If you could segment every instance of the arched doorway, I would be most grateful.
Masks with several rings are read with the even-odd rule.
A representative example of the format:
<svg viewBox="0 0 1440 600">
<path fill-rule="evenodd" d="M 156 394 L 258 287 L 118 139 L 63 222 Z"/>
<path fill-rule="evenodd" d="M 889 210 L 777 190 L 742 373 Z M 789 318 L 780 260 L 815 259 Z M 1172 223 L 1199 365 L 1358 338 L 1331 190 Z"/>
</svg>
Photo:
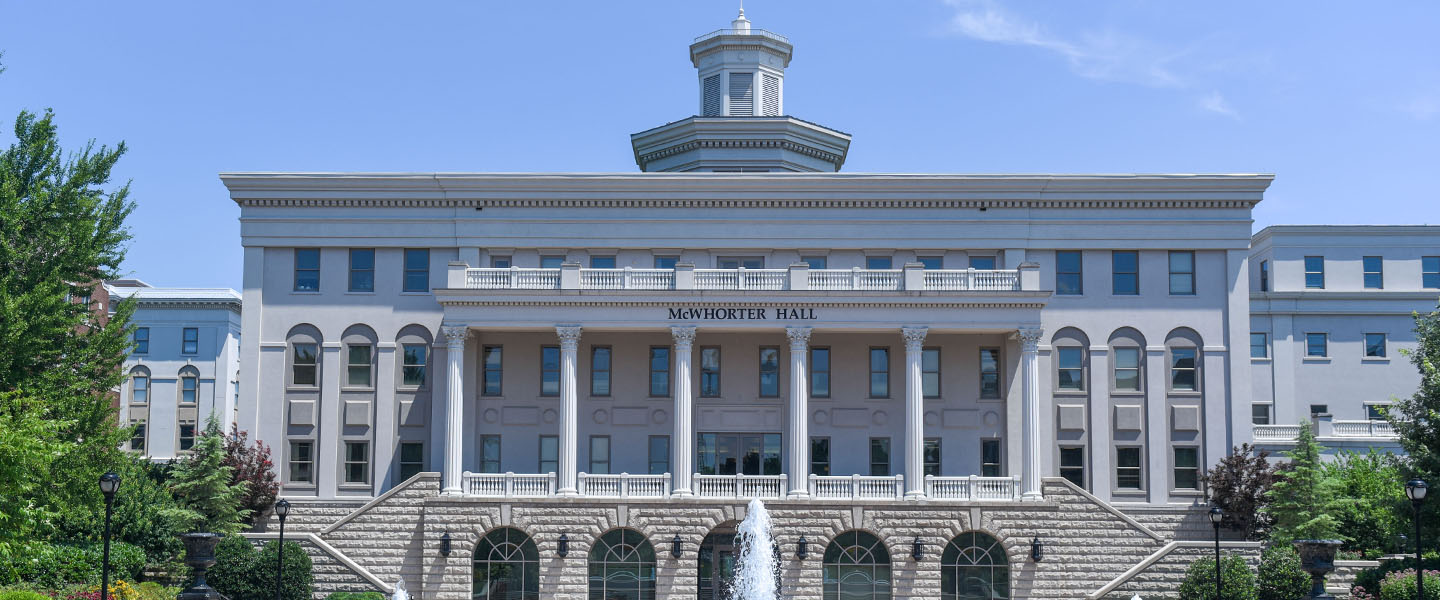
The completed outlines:
<svg viewBox="0 0 1440 600">
<path fill-rule="evenodd" d="M 852 530 L 840 534 L 828 545 L 823 560 L 823 593 L 825 599 L 864 600 L 889 600 L 891 596 L 890 560 L 887 549 L 877 537 L 867 532 Z"/>
<path fill-rule="evenodd" d="M 737 522 L 729 521 L 714 528 L 703 540 L 698 554 L 697 587 L 699 600 L 729 600 L 729 584 L 736 565 L 736 555 L 738 551 L 735 545 Z"/>
<path fill-rule="evenodd" d="M 1010 598 L 1008 559 L 1002 544 L 993 537 L 981 532 L 966 532 L 957 536 L 948 543 L 941 556 L 941 582 L 942 600 L 993 600 Z"/>
</svg>

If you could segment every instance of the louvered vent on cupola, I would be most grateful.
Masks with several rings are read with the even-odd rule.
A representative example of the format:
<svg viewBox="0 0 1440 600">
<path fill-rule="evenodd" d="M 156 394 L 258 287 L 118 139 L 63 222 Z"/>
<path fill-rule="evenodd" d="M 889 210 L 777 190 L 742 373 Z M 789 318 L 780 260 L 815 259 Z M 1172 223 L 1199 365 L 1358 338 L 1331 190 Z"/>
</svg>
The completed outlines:
<svg viewBox="0 0 1440 600">
<path fill-rule="evenodd" d="M 729 88 L 729 100 L 730 104 L 728 114 L 730 116 L 754 116 L 754 106 L 753 73 L 730 73 Z"/>
<path fill-rule="evenodd" d="M 771 75 L 766 74 L 762 76 L 762 116 L 780 116 L 780 83 L 779 78 Z"/>
<path fill-rule="evenodd" d="M 703 105 L 702 111 L 704 116 L 721 116 L 723 111 L 722 105 L 721 84 L 721 80 L 719 75 L 713 75 L 703 79 L 703 85 L 702 99 Z"/>
</svg>

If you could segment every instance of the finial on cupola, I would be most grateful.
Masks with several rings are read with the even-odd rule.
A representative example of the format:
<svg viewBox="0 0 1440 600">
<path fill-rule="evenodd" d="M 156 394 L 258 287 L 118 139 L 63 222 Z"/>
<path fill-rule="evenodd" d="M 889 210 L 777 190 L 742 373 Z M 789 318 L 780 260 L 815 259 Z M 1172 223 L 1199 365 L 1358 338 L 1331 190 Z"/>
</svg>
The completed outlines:
<svg viewBox="0 0 1440 600">
<path fill-rule="evenodd" d="M 745 16 L 742 0 L 740 3 L 739 13 L 736 19 L 732 23 L 732 29 L 738 34 L 748 34 L 751 28 L 750 22 Z"/>
</svg>

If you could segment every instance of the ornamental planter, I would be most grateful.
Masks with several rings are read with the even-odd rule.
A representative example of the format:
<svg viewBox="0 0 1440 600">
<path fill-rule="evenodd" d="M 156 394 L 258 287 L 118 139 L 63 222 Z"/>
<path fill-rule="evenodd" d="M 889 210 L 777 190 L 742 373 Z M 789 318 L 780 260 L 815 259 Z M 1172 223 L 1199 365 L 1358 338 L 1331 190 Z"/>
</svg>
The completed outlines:
<svg viewBox="0 0 1440 600">
<path fill-rule="evenodd" d="M 1297 540 L 1293 542 L 1300 557 L 1302 570 L 1310 574 L 1312 578 L 1312 588 L 1310 593 L 1306 596 L 1307 600 L 1330 600 L 1335 597 L 1325 592 L 1325 576 L 1335 570 L 1334 562 L 1337 551 L 1342 544 L 1341 540 Z"/>
<path fill-rule="evenodd" d="M 207 584 L 205 580 L 206 571 L 216 563 L 215 550 L 222 535 L 217 533 L 187 533 L 181 535 L 186 551 L 185 563 L 194 571 L 195 579 L 193 583 L 179 594 L 178 600 L 212 600 L 221 598 L 220 594 Z"/>
</svg>

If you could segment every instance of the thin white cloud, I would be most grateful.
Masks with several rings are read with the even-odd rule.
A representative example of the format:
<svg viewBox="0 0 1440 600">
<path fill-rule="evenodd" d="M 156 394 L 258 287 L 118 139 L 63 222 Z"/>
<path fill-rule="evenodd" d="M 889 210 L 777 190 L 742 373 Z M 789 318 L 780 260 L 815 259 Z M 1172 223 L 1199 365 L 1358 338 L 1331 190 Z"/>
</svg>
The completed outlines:
<svg viewBox="0 0 1440 600">
<path fill-rule="evenodd" d="M 1236 119 L 1239 119 L 1239 114 L 1232 108 L 1224 97 L 1217 91 L 1213 91 L 1199 99 L 1199 106 L 1204 110 Z"/>
<path fill-rule="evenodd" d="M 1428 121 L 1440 115 L 1440 87 L 1427 93 L 1416 95 L 1400 105 L 1400 109 L 1417 120 Z"/>
</svg>

